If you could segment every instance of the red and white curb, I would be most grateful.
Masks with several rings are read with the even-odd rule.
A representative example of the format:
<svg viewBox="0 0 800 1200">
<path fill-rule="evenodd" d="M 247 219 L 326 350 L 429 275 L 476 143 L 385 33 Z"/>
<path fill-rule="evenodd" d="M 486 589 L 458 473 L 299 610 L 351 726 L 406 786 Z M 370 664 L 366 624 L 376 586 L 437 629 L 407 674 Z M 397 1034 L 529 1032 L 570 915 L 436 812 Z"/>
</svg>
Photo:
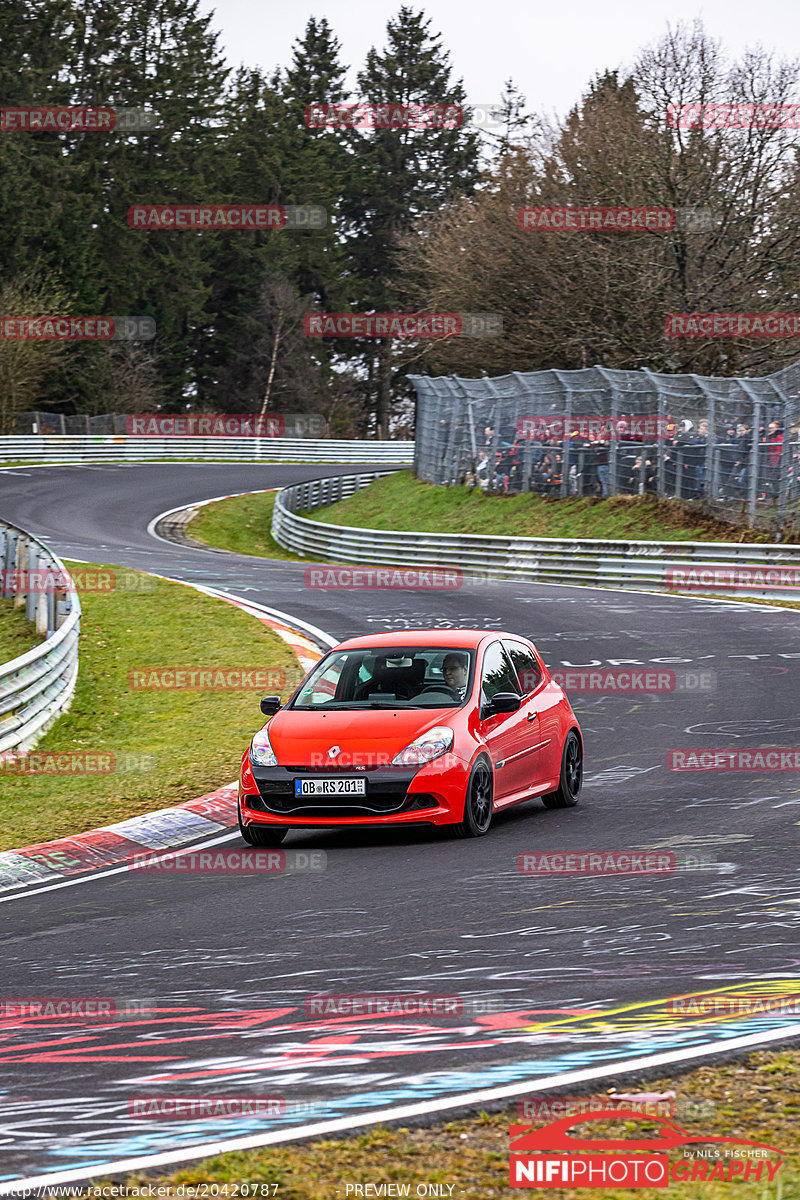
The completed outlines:
<svg viewBox="0 0 800 1200">
<path fill-rule="evenodd" d="M 203 796 L 177 806 L 160 809 L 79 834 L 0 853 L 0 892 L 35 885 L 48 884 L 95 869 L 126 862 L 143 849 L 171 849 L 214 834 L 227 833 L 237 822 L 238 784 L 233 782 Z M 295 622 L 310 632 L 316 640 L 294 628 L 294 619 L 283 613 L 203 585 L 170 580 L 232 604 L 267 626 L 290 647 L 305 673 L 323 656 L 317 643 L 334 645 L 336 641 L 323 631 L 302 622 Z"/>
</svg>

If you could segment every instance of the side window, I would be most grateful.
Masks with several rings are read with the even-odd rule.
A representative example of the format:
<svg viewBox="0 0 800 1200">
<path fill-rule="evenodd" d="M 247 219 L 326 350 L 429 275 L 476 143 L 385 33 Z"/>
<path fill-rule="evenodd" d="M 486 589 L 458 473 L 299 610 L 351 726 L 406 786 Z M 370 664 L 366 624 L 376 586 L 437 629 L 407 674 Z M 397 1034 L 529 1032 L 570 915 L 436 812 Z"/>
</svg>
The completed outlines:
<svg viewBox="0 0 800 1200">
<path fill-rule="evenodd" d="M 521 643 L 513 642 L 504 642 L 503 645 L 509 654 L 519 678 L 520 686 L 520 694 L 524 696 L 534 691 L 542 681 L 542 671 L 533 653 Z"/>
<path fill-rule="evenodd" d="M 490 701 L 497 693 L 504 692 L 519 693 L 519 684 L 513 667 L 500 642 L 491 643 L 484 656 L 482 675 L 481 700 L 482 707 Z"/>
</svg>

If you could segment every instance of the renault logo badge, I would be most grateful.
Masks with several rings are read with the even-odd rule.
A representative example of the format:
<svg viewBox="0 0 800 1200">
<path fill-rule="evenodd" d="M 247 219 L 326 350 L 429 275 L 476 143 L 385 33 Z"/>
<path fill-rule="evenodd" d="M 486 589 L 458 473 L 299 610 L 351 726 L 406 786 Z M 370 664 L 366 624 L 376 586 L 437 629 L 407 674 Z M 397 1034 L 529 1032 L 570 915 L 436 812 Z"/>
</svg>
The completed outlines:
<svg viewBox="0 0 800 1200">
<path fill-rule="evenodd" d="M 327 752 L 330 759 L 335 759 L 341 752 L 341 747 L 337 745 L 333 745 Z"/>
</svg>

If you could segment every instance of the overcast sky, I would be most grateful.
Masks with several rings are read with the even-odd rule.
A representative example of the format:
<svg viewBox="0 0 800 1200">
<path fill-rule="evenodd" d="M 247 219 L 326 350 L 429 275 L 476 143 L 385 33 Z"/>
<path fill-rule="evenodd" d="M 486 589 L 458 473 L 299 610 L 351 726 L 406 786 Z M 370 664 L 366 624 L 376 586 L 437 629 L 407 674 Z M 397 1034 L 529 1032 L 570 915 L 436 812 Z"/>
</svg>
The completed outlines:
<svg viewBox="0 0 800 1200">
<path fill-rule="evenodd" d="M 800 50 L 800 0 L 673 0 L 663 5 L 641 0 L 472 0 L 428 0 L 424 4 L 409 2 L 414 11 L 423 10 L 449 50 L 455 77 L 462 76 L 470 104 L 495 104 L 509 75 L 519 85 L 532 111 L 563 115 L 579 98 L 597 72 L 631 64 L 641 48 L 659 39 L 670 24 L 701 17 L 709 34 L 722 40 L 735 58 L 745 47 L 759 44 L 793 58 Z M 350 85 L 370 46 L 384 47 L 386 22 L 398 12 L 402 0 L 299 0 L 291 4 L 262 0 L 202 0 L 205 12 L 213 11 L 229 65 L 247 64 L 268 70 L 289 65 L 293 41 L 303 33 L 308 17 L 327 17 L 341 44 L 341 61 L 352 66 Z"/>
</svg>

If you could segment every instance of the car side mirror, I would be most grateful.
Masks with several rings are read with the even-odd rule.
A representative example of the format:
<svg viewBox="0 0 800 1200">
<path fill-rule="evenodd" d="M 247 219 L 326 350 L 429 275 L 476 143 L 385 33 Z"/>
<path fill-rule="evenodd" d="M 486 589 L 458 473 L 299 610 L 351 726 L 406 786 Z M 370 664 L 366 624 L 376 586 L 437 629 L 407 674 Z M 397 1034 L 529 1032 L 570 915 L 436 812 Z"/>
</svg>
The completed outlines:
<svg viewBox="0 0 800 1200">
<path fill-rule="evenodd" d="M 501 693 L 496 694 L 490 702 L 487 709 L 488 715 L 492 715 L 500 713 L 512 713 L 516 711 L 521 707 L 522 699 L 517 693 Z"/>
<path fill-rule="evenodd" d="M 278 712 L 282 706 L 282 701 L 280 697 L 275 695 L 263 697 L 260 703 L 261 712 L 265 715 L 271 716 Z"/>
</svg>

